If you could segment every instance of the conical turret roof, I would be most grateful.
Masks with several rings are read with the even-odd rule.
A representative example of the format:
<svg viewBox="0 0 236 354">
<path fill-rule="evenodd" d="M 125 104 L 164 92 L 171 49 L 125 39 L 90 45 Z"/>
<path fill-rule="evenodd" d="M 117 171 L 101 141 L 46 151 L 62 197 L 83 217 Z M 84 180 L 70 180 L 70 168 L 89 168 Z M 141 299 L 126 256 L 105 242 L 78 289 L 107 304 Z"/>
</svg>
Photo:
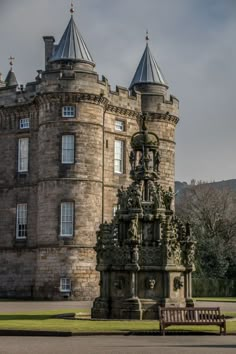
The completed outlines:
<svg viewBox="0 0 236 354">
<path fill-rule="evenodd" d="M 15 86 L 19 85 L 18 84 L 14 71 L 13 72 L 12 67 L 9 71 L 5 80 L 5 83 L 7 87 Z"/>
<path fill-rule="evenodd" d="M 150 50 L 148 42 L 148 40 L 143 54 L 139 64 L 132 81 L 130 85 L 130 89 L 131 89 L 135 86 L 134 85 L 147 83 L 156 84 L 168 85 L 161 70 L 156 61 Z"/>
<path fill-rule="evenodd" d="M 80 61 L 90 62 L 91 64 L 95 65 L 92 57 L 76 25 L 73 16 L 72 12 L 71 18 L 65 31 L 59 43 L 55 48 L 54 53 L 49 62 L 61 61 L 65 60 Z"/>
</svg>

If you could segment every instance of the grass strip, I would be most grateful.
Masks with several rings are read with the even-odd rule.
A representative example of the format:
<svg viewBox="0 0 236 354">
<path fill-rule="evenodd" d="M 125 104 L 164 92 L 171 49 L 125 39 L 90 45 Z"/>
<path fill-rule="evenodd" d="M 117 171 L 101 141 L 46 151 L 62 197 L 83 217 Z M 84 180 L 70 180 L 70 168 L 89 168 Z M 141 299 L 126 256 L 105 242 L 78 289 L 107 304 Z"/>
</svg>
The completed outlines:
<svg viewBox="0 0 236 354">
<path fill-rule="evenodd" d="M 109 332 L 113 331 L 120 332 L 131 331 L 129 332 L 142 331 L 159 331 L 159 321 L 147 321 L 107 320 L 99 320 L 99 321 L 87 319 L 75 320 L 56 319 L 51 317 L 56 314 L 76 312 L 74 313 L 85 313 L 86 309 L 79 309 L 71 310 L 42 311 L 8 314 L 4 314 L 0 315 L 0 329 L 23 330 L 59 331 L 69 331 L 74 333 L 93 332 Z M 167 330 L 172 331 L 177 331 L 211 332 L 218 333 L 220 329 L 216 326 L 172 326 Z M 236 321 L 227 321 L 227 333 L 236 333 Z M 236 315 L 236 313 L 230 313 L 230 315 Z"/>
<path fill-rule="evenodd" d="M 210 297 L 212 298 L 206 297 L 200 297 L 198 298 L 194 298 L 195 301 L 213 302 L 236 302 L 236 297 Z"/>
</svg>

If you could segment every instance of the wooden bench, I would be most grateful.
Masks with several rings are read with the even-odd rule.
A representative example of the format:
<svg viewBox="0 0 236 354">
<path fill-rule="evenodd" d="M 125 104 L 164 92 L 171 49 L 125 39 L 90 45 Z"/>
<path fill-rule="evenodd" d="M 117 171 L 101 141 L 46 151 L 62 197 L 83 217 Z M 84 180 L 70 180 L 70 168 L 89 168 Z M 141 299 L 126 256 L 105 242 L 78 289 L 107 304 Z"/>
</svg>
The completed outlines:
<svg viewBox="0 0 236 354">
<path fill-rule="evenodd" d="M 165 328 L 166 328 L 172 325 L 215 325 L 220 327 L 220 334 L 226 334 L 226 321 L 224 315 L 221 315 L 219 307 L 215 308 L 185 308 L 169 307 L 163 308 L 165 307 L 159 307 L 160 331 L 162 335 L 165 335 Z"/>
</svg>

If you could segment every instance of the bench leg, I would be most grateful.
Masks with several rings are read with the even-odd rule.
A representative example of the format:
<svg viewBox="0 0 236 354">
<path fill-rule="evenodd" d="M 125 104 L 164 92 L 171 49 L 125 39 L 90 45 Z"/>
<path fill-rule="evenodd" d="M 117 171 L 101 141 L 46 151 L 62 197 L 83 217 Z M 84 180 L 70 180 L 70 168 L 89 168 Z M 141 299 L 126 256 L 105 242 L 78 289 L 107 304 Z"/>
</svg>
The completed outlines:
<svg viewBox="0 0 236 354">
<path fill-rule="evenodd" d="M 224 323 L 224 335 L 226 335 L 226 320 Z"/>
</svg>

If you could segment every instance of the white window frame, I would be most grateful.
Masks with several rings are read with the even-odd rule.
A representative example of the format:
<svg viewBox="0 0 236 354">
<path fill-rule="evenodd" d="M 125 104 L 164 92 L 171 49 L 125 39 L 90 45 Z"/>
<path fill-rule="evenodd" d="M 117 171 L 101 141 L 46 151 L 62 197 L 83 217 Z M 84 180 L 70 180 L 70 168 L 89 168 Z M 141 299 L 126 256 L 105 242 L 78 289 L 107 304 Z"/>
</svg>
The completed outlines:
<svg viewBox="0 0 236 354">
<path fill-rule="evenodd" d="M 68 106 L 63 106 L 62 109 L 62 117 L 65 118 L 75 118 L 76 113 L 76 109 L 74 105 L 66 105 Z"/>
<path fill-rule="evenodd" d="M 123 174 L 124 172 L 124 142 L 123 140 L 115 139 L 114 146 L 114 172 L 118 174 Z"/>
<path fill-rule="evenodd" d="M 75 136 L 72 134 L 63 134 L 61 140 L 61 160 L 62 164 L 74 164 L 75 160 Z M 68 138 L 72 138 L 70 142 Z"/>
<path fill-rule="evenodd" d="M 60 278 L 60 292 L 67 292 L 65 293 L 71 292 L 71 279 L 66 277 L 62 277 L 64 278 Z"/>
<path fill-rule="evenodd" d="M 30 127 L 30 119 L 28 118 L 21 118 L 19 122 L 19 128 L 22 129 L 29 129 Z"/>
<path fill-rule="evenodd" d="M 63 237 L 73 237 L 74 231 L 74 202 L 61 202 L 60 209 L 60 236 Z M 65 231 L 68 227 L 71 231 L 69 232 Z"/>
<path fill-rule="evenodd" d="M 27 222 L 28 217 L 27 204 L 25 203 L 20 203 L 22 204 L 17 204 L 16 209 L 16 239 L 26 239 L 27 237 L 28 220 Z"/>
<path fill-rule="evenodd" d="M 29 156 L 29 138 L 19 138 L 18 141 L 18 172 L 28 172 Z"/>
<path fill-rule="evenodd" d="M 124 132 L 125 130 L 125 122 L 121 120 L 116 119 L 115 122 L 115 130 L 120 132 Z"/>
</svg>

